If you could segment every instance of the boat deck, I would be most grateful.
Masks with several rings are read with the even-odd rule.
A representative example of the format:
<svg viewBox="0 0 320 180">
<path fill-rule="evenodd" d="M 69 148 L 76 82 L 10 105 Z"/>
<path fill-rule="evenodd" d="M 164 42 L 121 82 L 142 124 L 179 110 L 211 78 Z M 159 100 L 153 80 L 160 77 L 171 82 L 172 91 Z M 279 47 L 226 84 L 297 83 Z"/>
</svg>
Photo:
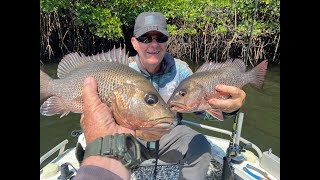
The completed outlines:
<svg viewBox="0 0 320 180">
<path fill-rule="evenodd" d="M 234 169 L 234 178 L 237 180 L 254 180 L 259 179 L 280 180 L 280 158 L 272 154 L 271 150 L 262 153 L 260 149 L 257 146 L 240 136 L 243 116 L 241 112 L 238 121 L 239 125 L 234 138 L 234 143 L 239 145 L 240 141 L 246 144 L 250 144 L 253 150 L 255 150 L 255 154 L 246 148 L 244 152 L 233 151 L 238 154 L 235 158 L 239 157 L 244 161 L 238 161 L 238 163 L 230 163 Z M 68 140 L 65 140 L 52 149 L 40 158 L 40 165 L 49 157 L 59 150 L 59 155 L 43 168 L 40 171 L 40 180 L 54 180 L 59 179 L 61 166 L 64 165 L 71 171 L 70 176 L 75 175 L 77 170 L 79 167 L 79 163 L 76 158 L 75 152 L 75 148 L 64 150 Z M 212 159 L 207 174 L 206 180 L 222 179 L 223 161 L 230 144 L 230 140 L 205 135 L 212 147 Z M 179 164 L 174 164 L 166 163 L 158 159 L 156 179 L 161 180 L 163 179 L 178 180 L 180 172 Z M 144 180 L 153 179 L 155 164 L 155 159 L 149 159 L 149 160 L 142 162 L 138 168 L 134 170 L 131 176 L 131 180 Z M 217 128 L 195 123 L 190 121 L 182 120 L 183 123 L 197 126 L 203 128 L 229 135 L 231 136 L 232 132 Z"/>
<path fill-rule="evenodd" d="M 209 136 L 206 136 L 211 144 L 212 146 L 212 150 L 213 158 L 209 167 L 206 180 L 220 180 L 222 176 L 222 165 L 226 150 L 228 148 L 229 142 L 228 140 Z M 75 155 L 75 148 L 71 148 L 66 150 L 62 155 L 60 155 L 40 171 L 40 180 L 56 180 L 60 175 L 59 167 L 66 162 L 70 163 L 73 167 L 72 168 L 69 164 L 69 169 L 74 172 L 73 168 L 78 169 L 79 165 Z M 157 172 L 156 179 L 160 180 L 165 179 L 178 180 L 179 174 L 179 165 L 175 164 L 166 163 L 160 160 L 158 160 Z M 154 165 L 155 160 L 151 159 L 144 162 L 132 173 L 131 180 L 143 180 L 152 179 L 155 166 Z M 235 179 L 256 180 L 242 169 L 247 163 L 261 169 L 262 171 L 266 171 L 260 167 L 258 157 L 254 156 L 254 158 L 249 161 L 245 161 L 240 164 L 233 164 L 235 171 L 236 176 Z M 278 179 L 268 173 L 268 177 L 272 180 L 276 180 Z M 256 175 L 262 177 L 264 176 L 255 171 Z M 51 174 L 51 178 L 47 176 Z M 46 168 L 50 166 L 50 168 Z"/>
</svg>

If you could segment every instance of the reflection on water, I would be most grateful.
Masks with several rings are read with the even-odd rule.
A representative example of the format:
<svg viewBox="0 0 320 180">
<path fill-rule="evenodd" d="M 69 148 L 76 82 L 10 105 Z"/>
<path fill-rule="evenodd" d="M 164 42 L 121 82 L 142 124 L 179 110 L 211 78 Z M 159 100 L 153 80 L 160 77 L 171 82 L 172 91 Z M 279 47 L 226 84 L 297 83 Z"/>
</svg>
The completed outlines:
<svg viewBox="0 0 320 180">
<path fill-rule="evenodd" d="M 243 86 L 243 88 L 247 95 L 244 105 L 240 111 L 244 113 L 244 118 L 243 127 L 241 132 L 241 136 L 255 144 L 263 151 L 265 151 L 271 148 L 273 153 L 280 157 L 280 65 L 269 65 L 263 89 L 259 90 L 250 85 Z M 71 131 L 80 129 L 79 118 L 80 120 L 80 115 L 71 113 L 70 114 L 62 118 L 58 115 L 48 117 L 40 115 L 40 157 L 56 145 L 65 139 L 69 140 L 67 148 L 74 146 L 77 141 L 77 139 L 71 136 Z M 210 122 L 204 121 L 197 119 L 191 114 L 185 114 L 183 119 L 191 120 L 195 122 L 232 131 L 233 121 L 226 121 L 222 122 L 218 121 Z M 45 65 L 45 69 L 51 77 L 55 77 L 57 65 L 58 64 Z M 191 127 L 201 132 L 210 135 L 214 135 L 220 137 L 228 137 L 221 134 L 213 133 L 208 130 L 200 129 L 196 127 Z"/>
</svg>

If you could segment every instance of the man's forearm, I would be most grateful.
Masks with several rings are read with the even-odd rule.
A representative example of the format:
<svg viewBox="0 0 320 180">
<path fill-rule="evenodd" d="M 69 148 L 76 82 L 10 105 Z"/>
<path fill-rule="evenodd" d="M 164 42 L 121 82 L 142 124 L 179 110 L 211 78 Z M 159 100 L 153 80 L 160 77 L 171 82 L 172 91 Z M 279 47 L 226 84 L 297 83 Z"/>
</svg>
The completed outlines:
<svg viewBox="0 0 320 180">
<path fill-rule="evenodd" d="M 80 168 L 86 166 L 95 166 L 103 168 L 110 171 L 121 178 L 127 180 L 125 179 L 130 179 L 130 170 L 129 170 L 119 161 L 115 159 L 111 158 L 104 157 L 98 156 L 90 156 L 83 161 Z"/>
</svg>

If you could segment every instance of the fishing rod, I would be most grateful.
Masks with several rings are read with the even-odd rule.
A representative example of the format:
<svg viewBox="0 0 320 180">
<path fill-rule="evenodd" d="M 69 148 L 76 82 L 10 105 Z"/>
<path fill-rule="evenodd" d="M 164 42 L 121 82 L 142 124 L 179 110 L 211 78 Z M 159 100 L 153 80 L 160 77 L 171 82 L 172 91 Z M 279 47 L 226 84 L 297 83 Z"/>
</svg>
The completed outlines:
<svg viewBox="0 0 320 180">
<path fill-rule="evenodd" d="M 235 134 L 239 134 L 238 129 L 237 131 L 239 125 L 238 122 L 239 115 L 239 111 L 237 111 L 236 114 L 233 125 L 233 128 L 229 145 L 226 152 L 226 156 L 224 157 L 223 158 L 222 179 L 223 180 L 233 180 L 235 179 L 234 174 L 234 168 L 231 163 L 239 164 L 243 162 L 244 161 L 244 157 L 241 153 L 246 146 L 246 148 L 251 147 L 251 144 L 246 144 L 240 147 L 239 145 L 239 141 L 238 140 L 235 144 L 234 142 L 234 138 Z M 251 38 L 254 25 L 254 23 L 256 16 L 256 12 L 258 4 L 258 0 L 256 0 L 255 3 L 254 13 L 252 19 L 252 23 L 250 31 L 249 40 L 247 50 L 244 58 L 246 61 L 249 57 L 249 51 L 251 42 Z"/>
<path fill-rule="evenodd" d="M 231 135 L 231 139 L 230 141 L 228 149 L 227 147 L 226 155 L 223 159 L 222 179 L 223 180 L 233 180 L 234 178 L 234 169 L 231 163 L 238 164 L 242 163 L 244 160 L 244 156 L 240 153 L 245 151 L 244 148 L 252 148 L 252 144 L 251 143 L 245 144 L 241 146 L 239 145 L 240 135 L 240 131 L 242 127 L 243 117 L 243 113 L 239 113 L 239 110 L 236 114 L 233 125 L 233 129 Z"/>
</svg>

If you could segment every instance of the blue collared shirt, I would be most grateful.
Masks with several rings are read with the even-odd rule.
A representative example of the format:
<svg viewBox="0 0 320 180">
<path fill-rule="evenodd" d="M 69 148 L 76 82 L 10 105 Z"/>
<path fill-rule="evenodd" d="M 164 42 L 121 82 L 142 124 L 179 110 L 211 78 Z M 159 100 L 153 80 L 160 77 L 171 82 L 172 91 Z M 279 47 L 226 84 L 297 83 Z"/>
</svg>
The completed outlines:
<svg viewBox="0 0 320 180">
<path fill-rule="evenodd" d="M 144 75 L 153 85 L 159 92 L 159 93 L 164 100 L 166 102 L 167 102 L 174 91 L 182 81 L 193 73 L 188 64 L 185 62 L 179 59 L 174 58 L 167 52 L 164 57 L 163 61 L 161 63 L 160 69 L 157 73 L 153 74 L 149 74 L 144 68 L 141 64 L 139 58 L 138 53 L 136 56 L 130 57 L 132 62 L 128 65 L 132 68 Z"/>
</svg>

